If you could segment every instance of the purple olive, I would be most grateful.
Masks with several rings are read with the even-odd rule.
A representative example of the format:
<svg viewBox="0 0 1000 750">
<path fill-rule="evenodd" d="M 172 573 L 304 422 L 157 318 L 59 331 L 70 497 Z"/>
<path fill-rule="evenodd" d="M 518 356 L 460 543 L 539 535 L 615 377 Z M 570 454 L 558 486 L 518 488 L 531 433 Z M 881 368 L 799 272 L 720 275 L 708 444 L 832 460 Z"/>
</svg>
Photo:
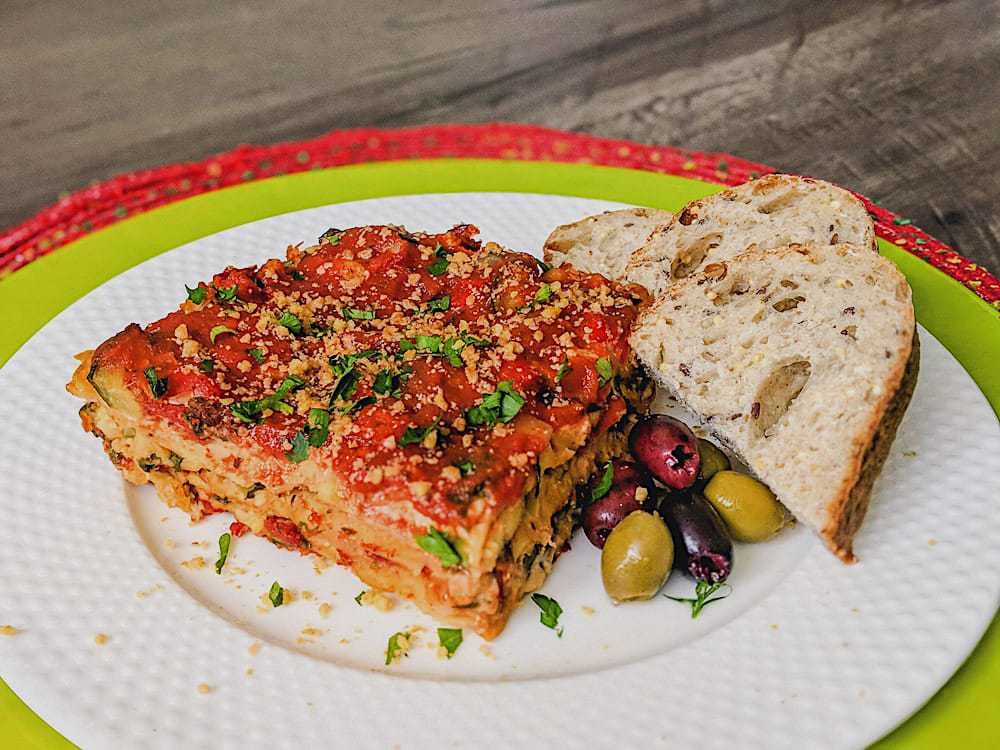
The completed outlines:
<svg viewBox="0 0 1000 750">
<path fill-rule="evenodd" d="M 586 491 L 585 500 L 591 503 L 583 510 L 583 528 L 588 539 L 596 548 L 602 548 L 611 532 L 624 518 L 634 511 L 642 509 L 650 494 L 650 482 L 644 471 L 634 463 L 622 460 L 616 460 L 610 464 L 611 475 L 606 468 L 598 471 L 591 481 Z"/>
<path fill-rule="evenodd" d="M 697 439 L 689 427 L 682 422 L 666 415 L 648 415 L 640 419 L 630 434 L 630 450 L 635 457 L 655 478 L 672 489 L 680 490 L 691 486 L 697 478 L 700 466 L 700 458 Z"/>
<path fill-rule="evenodd" d="M 659 509 L 672 535 L 675 548 L 674 566 L 689 573 L 696 580 L 711 583 L 718 583 L 726 580 L 731 571 L 733 559 L 732 543 L 725 530 L 725 526 L 715 510 L 699 493 L 666 493 L 661 499 Z"/>
</svg>

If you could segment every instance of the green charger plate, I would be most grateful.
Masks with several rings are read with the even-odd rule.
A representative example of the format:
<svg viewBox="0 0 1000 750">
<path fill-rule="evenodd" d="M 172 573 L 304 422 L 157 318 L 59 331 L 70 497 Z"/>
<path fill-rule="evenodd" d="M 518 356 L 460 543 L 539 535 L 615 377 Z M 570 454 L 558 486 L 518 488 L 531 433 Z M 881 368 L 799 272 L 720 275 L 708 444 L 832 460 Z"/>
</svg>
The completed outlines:
<svg viewBox="0 0 1000 750">
<path fill-rule="evenodd" d="M 32 263 L 0 283 L 0 365 L 51 318 L 105 281 L 147 259 L 188 242 L 231 227 L 275 215 L 328 204 L 394 195 L 476 191 L 529 192 L 602 199 L 676 210 L 689 201 L 723 189 L 720 185 L 650 172 L 584 165 L 541 162 L 442 159 L 368 164 L 277 177 L 200 195 L 142 214 L 85 237 Z M 874 746 L 880 750 L 919 750 L 944 747 L 986 747 L 1000 739 L 1000 716 L 996 701 L 1000 677 L 1000 617 L 995 620 L 969 659 L 921 710 Z M 954 280 L 894 245 L 880 241 L 881 251 L 898 265 L 911 284 L 917 318 L 962 364 L 982 390 L 996 413 L 1000 413 L 1000 324 L 995 311 Z M 0 748 L 50 749 L 74 747 L 38 717 L 0 680 Z"/>
</svg>

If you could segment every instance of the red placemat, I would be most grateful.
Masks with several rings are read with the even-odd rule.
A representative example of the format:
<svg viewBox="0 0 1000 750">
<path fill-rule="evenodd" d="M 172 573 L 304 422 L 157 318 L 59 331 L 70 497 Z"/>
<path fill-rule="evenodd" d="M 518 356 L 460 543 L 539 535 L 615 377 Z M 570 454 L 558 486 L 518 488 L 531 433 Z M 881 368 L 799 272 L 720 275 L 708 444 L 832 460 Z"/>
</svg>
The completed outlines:
<svg viewBox="0 0 1000 750">
<path fill-rule="evenodd" d="M 647 145 L 527 125 L 488 124 L 484 125 L 440 125 L 401 129 L 360 129 L 333 131 L 314 139 L 267 146 L 244 145 L 198 162 L 182 163 L 123 174 L 65 196 L 22 223 L 0 233 L 0 279 L 37 258 L 84 235 L 128 217 L 184 198 L 248 181 L 308 170 L 367 162 L 423 158 L 483 158 L 588 163 L 672 174 L 732 185 L 775 170 L 725 154 L 689 151 L 672 147 Z M 1000 310 L 1000 280 L 902 218 L 859 195 L 873 218 L 877 235 L 921 258 L 955 279 Z"/>
</svg>

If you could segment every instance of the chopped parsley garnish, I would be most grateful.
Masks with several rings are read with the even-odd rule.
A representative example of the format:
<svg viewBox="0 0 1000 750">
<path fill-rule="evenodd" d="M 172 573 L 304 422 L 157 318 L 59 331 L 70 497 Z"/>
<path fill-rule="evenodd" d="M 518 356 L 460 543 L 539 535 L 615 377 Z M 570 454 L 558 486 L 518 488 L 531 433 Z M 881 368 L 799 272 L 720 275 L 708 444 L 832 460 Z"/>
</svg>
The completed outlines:
<svg viewBox="0 0 1000 750">
<path fill-rule="evenodd" d="M 370 349 L 346 355 L 337 355 L 330 357 L 328 361 L 334 373 L 338 378 L 330 395 L 330 405 L 332 406 L 339 401 L 349 401 L 355 392 L 360 375 L 354 368 L 356 362 L 362 359 L 377 359 L 381 353 L 375 349 Z M 355 408 L 358 404 L 352 404 L 349 410 Z"/>
<path fill-rule="evenodd" d="M 215 569 L 217 574 L 220 574 L 227 559 L 230 550 L 231 540 L 231 533 L 225 533 L 220 536 L 218 541 L 219 551 L 219 557 L 215 564 Z"/>
<path fill-rule="evenodd" d="M 459 351 L 455 346 L 455 339 L 449 338 L 444 341 L 442 353 L 451 365 L 455 367 L 462 367 L 464 363 L 459 353 Z"/>
<path fill-rule="evenodd" d="M 328 228 L 319 238 L 319 243 L 326 242 L 330 244 L 335 245 L 339 243 L 341 239 L 342 230 L 332 228 Z"/>
<path fill-rule="evenodd" d="M 337 402 L 349 400 L 353 395 L 356 389 L 359 378 L 359 374 L 352 368 L 343 373 L 338 379 L 330 396 L 330 404 L 331 406 Z"/>
<path fill-rule="evenodd" d="M 386 369 L 377 373 L 372 388 L 374 392 L 380 395 L 386 395 L 391 392 L 394 375 L 390 370 Z"/>
<path fill-rule="evenodd" d="M 181 470 L 183 459 L 183 457 L 171 451 L 169 455 L 169 459 L 175 471 Z"/>
<path fill-rule="evenodd" d="M 422 311 L 423 313 L 438 312 L 443 312 L 449 310 L 450 306 L 450 295 L 444 295 L 444 296 L 430 300 L 427 304 L 426 308 Z"/>
<path fill-rule="evenodd" d="M 525 403 L 525 399 L 513 387 L 512 381 L 507 380 L 497 384 L 496 392 L 483 396 L 482 403 L 467 410 L 465 414 L 467 423 L 472 426 L 492 426 L 499 422 L 506 423 L 511 421 L 517 414 Z"/>
<path fill-rule="evenodd" d="M 417 349 L 435 354 L 439 353 L 440 351 L 442 340 L 440 336 L 436 335 L 417 335 L 415 340 Z"/>
<path fill-rule="evenodd" d="M 556 382 L 560 383 L 565 376 L 567 374 L 572 370 L 568 358 L 564 356 L 563 360 L 560 365 L 555 377 Z"/>
<path fill-rule="evenodd" d="M 540 622 L 545 626 L 556 631 L 558 636 L 562 638 L 563 632 L 563 628 L 558 625 L 559 618 L 563 611 L 557 601 L 543 594 L 535 593 L 531 597 L 533 602 L 541 609 Z"/>
<path fill-rule="evenodd" d="M 290 277 L 294 280 L 300 281 L 305 279 L 305 276 L 299 270 L 292 269 L 288 271 Z"/>
<path fill-rule="evenodd" d="M 377 401 L 376 397 L 372 396 L 367 396 L 357 400 L 349 402 L 340 407 L 339 409 L 344 415 L 353 413 L 365 407 L 376 403 Z"/>
<path fill-rule="evenodd" d="M 712 584 L 702 581 L 698 581 L 696 585 L 694 598 L 688 598 L 674 597 L 664 594 L 665 597 L 674 601 L 690 604 L 692 619 L 697 618 L 705 607 L 709 604 L 727 597 L 731 592 L 731 587 L 727 584 L 723 582 Z M 727 593 L 717 596 L 712 596 L 723 587 L 730 589 Z"/>
<path fill-rule="evenodd" d="M 463 640 L 463 633 L 462 629 L 452 628 L 438 628 L 437 631 L 440 646 L 446 650 L 447 654 L 447 658 L 451 659 Z"/>
<path fill-rule="evenodd" d="M 284 311 L 277 322 L 280 326 L 284 327 L 290 332 L 295 335 L 301 335 L 303 331 L 303 325 L 301 321 L 297 316 L 290 312 Z"/>
<path fill-rule="evenodd" d="M 471 335 L 472 334 L 462 334 L 460 338 L 465 344 L 473 346 L 477 348 L 488 348 L 493 346 L 493 342 L 486 339 L 481 339 Z"/>
<path fill-rule="evenodd" d="M 294 413 L 294 408 L 284 400 L 290 393 L 302 387 L 306 383 L 301 379 L 295 376 L 290 376 L 284 379 L 275 393 L 258 400 L 247 401 L 234 403 L 230 408 L 231 413 L 240 421 L 248 423 L 255 423 L 259 421 L 264 411 L 268 409 L 288 415 Z"/>
<path fill-rule="evenodd" d="M 322 446 L 327 440 L 329 433 L 329 422 L 330 416 L 327 410 L 316 408 L 311 408 L 307 415 L 307 437 L 309 445 L 317 448 Z"/>
<path fill-rule="evenodd" d="M 391 665 L 395 659 L 401 648 L 399 641 L 402 638 L 407 638 L 409 634 L 405 632 L 396 632 L 388 640 L 385 658 L 385 665 Z"/>
<path fill-rule="evenodd" d="M 534 302 L 544 302 L 551 298 L 553 293 L 551 285 L 548 283 L 543 283 L 534 296 Z"/>
<path fill-rule="evenodd" d="M 594 502 L 608 495 L 613 484 L 614 472 L 613 464 L 610 461 L 606 466 L 602 477 L 598 484 L 591 490 L 591 501 Z"/>
<path fill-rule="evenodd" d="M 214 287 L 217 299 L 224 302 L 230 302 L 237 299 L 237 285 L 233 285 L 232 287 L 222 288 Z"/>
<path fill-rule="evenodd" d="M 610 359 L 606 357 L 602 357 L 595 362 L 595 367 L 599 376 L 599 382 L 600 386 L 603 386 L 613 378 L 614 372 L 612 364 Z"/>
<path fill-rule="evenodd" d="M 229 327 L 222 325 L 216 325 L 210 331 L 210 341 L 214 344 L 218 336 L 228 333 L 231 334 L 236 334 L 235 330 Z"/>
<path fill-rule="evenodd" d="M 415 537 L 415 541 L 421 549 L 434 555 L 441 561 L 442 566 L 449 567 L 460 565 L 462 560 L 454 545 L 445 534 L 433 527 L 430 527 L 427 534 Z"/>
<path fill-rule="evenodd" d="M 394 372 L 387 369 L 379 371 L 375 378 L 372 388 L 374 392 L 380 395 L 390 395 L 397 398 L 401 397 L 402 389 L 412 373 L 412 369 L 405 367 Z"/>
<path fill-rule="evenodd" d="M 309 440 L 304 431 L 300 431 L 292 438 L 291 445 L 291 450 L 285 453 L 286 458 L 293 463 L 300 463 L 308 458 L 309 450 Z"/>
<path fill-rule="evenodd" d="M 203 303 L 205 299 L 207 291 L 206 287 L 202 286 L 197 286 L 193 289 L 188 287 L 185 285 L 188 299 L 195 304 L 199 305 Z"/>
<path fill-rule="evenodd" d="M 437 429 L 437 425 L 441 417 L 437 417 L 431 424 L 423 428 L 411 426 L 408 426 L 398 442 L 399 447 L 405 447 L 409 445 L 422 443 L 427 436 L 433 431 Z"/>
<path fill-rule="evenodd" d="M 354 597 L 354 599 L 358 606 L 363 606 L 362 601 L 363 598 L 366 593 L 366 590 L 362 590 L 359 594 Z"/>
<path fill-rule="evenodd" d="M 159 399 L 166 393 L 167 387 L 167 379 L 158 377 L 154 367 L 149 367 L 144 370 L 145 378 L 149 385 L 152 395 L 154 399 Z"/>
<path fill-rule="evenodd" d="M 248 350 L 248 354 L 258 363 L 263 362 L 264 358 L 264 353 L 262 349 L 254 347 Z"/>
<path fill-rule="evenodd" d="M 552 269 L 551 265 L 538 258 L 534 258 L 535 262 L 539 265 L 540 268 L 543 273 L 547 272 Z"/>
<path fill-rule="evenodd" d="M 274 608 L 281 606 L 284 600 L 284 589 L 276 580 L 271 585 L 268 596 Z"/>
<path fill-rule="evenodd" d="M 362 359 L 368 359 L 375 360 L 379 358 L 380 352 L 376 349 L 362 350 L 364 351 L 343 355 L 339 355 L 331 356 L 328 361 L 335 375 L 341 376 L 353 368 L 355 363 Z"/>
<path fill-rule="evenodd" d="M 199 364 L 199 368 L 202 372 L 209 373 L 213 373 L 215 364 L 212 359 L 203 359 Z"/>
<path fill-rule="evenodd" d="M 435 254 L 437 259 L 427 268 L 427 272 L 433 276 L 438 276 L 442 275 L 447 271 L 449 264 L 447 253 L 443 247 L 438 243 L 435 248 Z"/>
<path fill-rule="evenodd" d="M 468 475 L 474 472 L 476 467 L 472 460 L 467 459 L 467 460 L 461 462 L 453 465 L 460 470 L 460 472 L 463 477 Z"/>
<path fill-rule="evenodd" d="M 352 320 L 374 320 L 376 316 L 375 312 L 371 310 L 365 310 L 347 307 L 342 310 L 342 315 L 345 319 Z"/>
</svg>

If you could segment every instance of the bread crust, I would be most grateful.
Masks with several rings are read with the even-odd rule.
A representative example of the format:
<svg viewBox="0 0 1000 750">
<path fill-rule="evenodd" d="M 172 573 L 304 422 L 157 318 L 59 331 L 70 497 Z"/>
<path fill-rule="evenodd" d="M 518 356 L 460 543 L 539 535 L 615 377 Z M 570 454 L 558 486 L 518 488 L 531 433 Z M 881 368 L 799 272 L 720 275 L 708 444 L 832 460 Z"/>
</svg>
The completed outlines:
<svg viewBox="0 0 1000 750">
<path fill-rule="evenodd" d="M 910 353 L 894 379 L 898 384 L 894 392 L 888 392 L 884 411 L 873 430 L 871 438 L 858 462 L 859 466 L 857 472 L 850 475 L 854 482 L 849 481 L 839 495 L 828 507 L 829 521 L 819 534 L 830 550 L 846 563 L 856 562 L 853 552 L 853 538 L 863 522 L 870 502 L 872 488 L 888 456 L 896 433 L 912 397 L 919 371 L 920 349 L 918 333 L 914 327 Z"/>
</svg>

